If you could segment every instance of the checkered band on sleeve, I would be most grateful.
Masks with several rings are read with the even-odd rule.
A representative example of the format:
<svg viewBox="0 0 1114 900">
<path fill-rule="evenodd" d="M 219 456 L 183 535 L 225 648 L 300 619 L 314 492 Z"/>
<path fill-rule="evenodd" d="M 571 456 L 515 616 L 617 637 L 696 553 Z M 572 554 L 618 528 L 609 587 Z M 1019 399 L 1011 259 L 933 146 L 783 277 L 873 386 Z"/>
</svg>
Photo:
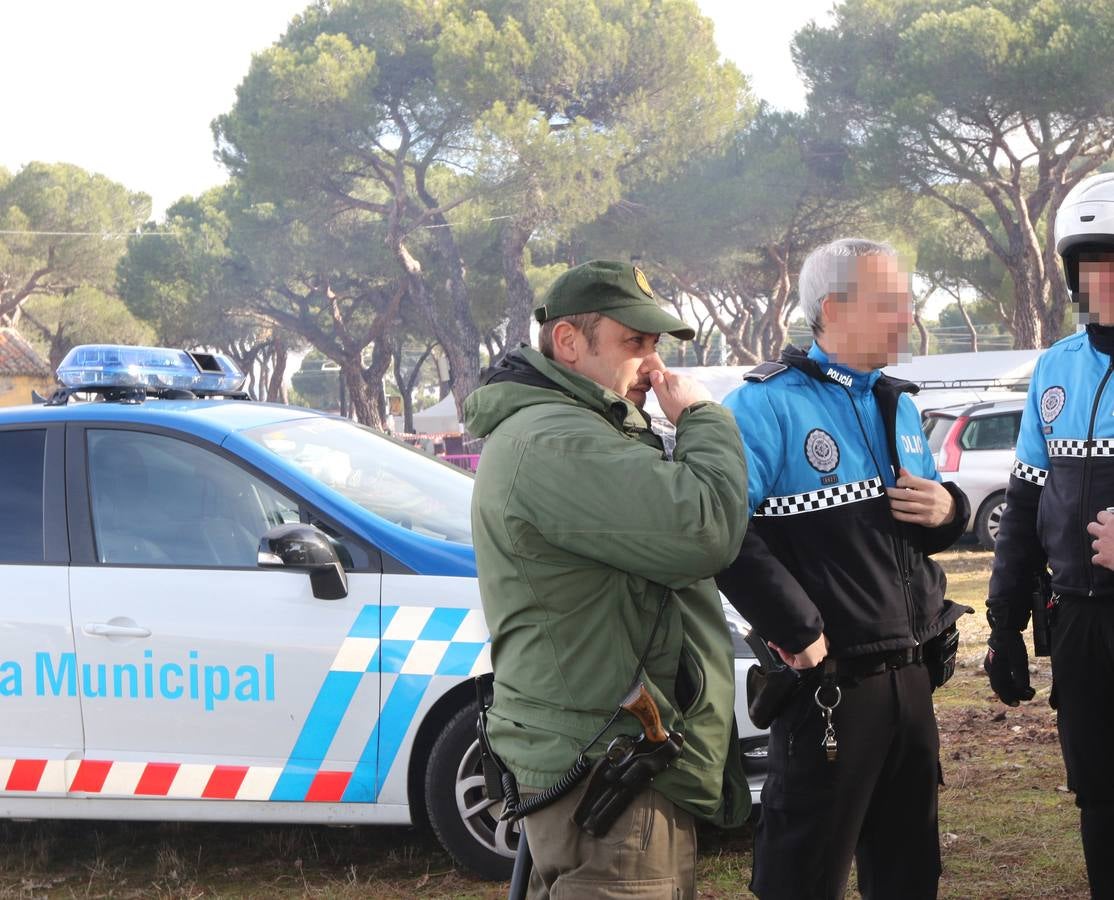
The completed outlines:
<svg viewBox="0 0 1114 900">
<path fill-rule="evenodd" d="M 1047 442 L 1047 452 L 1050 457 L 1095 457 L 1114 456 L 1114 439 L 1100 439 L 1091 441 L 1066 439 L 1052 439 Z"/>
<path fill-rule="evenodd" d="M 1047 470 L 1032 466 L 1015 459 L 1015 463 L 1012 472 L 1012 474 L 1020 479 L 1033 483 L 1042 488 L 1048 475 Z"/>
<path fill-rule="evenodd" d="M 1059 439 L 1056 439 L 1047 441 L 1047 450 L 1049 457 L 1083 457 L 1087 456 L 1087 441 L 1083 440 Z"/>
<path fill-rule="evenodd" d="M 876 477 L 868 480 L 837 485 L 819 490 L 792 495 L 768 497 L 754 514 L 762 516 L 786 516 L 810 512 L 853 503 L 886 495 L 881 478 Z"/>
</svg>

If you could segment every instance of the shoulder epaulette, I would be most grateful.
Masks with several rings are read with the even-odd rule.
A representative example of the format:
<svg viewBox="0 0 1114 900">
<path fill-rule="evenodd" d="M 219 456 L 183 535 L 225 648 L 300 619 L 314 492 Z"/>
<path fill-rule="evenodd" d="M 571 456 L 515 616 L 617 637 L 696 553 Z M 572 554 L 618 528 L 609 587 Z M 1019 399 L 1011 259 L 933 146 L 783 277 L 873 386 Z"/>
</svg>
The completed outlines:
<svg viewBox="0 0 1114 900">
<path fill-rule="evenodd" d="M 746 373 L 743 377 L 745 381 L 751 381 L 764 382 L 775 376 L 785 372 L 789 368 L 786 364 L 775 361 L 767 361 L 756 366 Z"/>
</svg>

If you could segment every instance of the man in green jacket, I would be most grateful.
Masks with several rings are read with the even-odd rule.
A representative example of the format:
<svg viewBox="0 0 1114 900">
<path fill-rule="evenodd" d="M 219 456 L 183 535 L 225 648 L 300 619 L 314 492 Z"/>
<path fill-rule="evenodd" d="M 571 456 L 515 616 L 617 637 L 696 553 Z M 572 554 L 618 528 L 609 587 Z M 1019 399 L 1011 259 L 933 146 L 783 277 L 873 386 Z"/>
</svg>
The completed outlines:
<svg viewBox="0 0 1114 900">
<path fill-rule="evenodd" d="M 658 307 L 643 273 L 627 264 L 595 261 L 570 269 L 555 282 L 534 314 L 542 325 L 538 351 L 522 346 L 485 374 L 484 383 L 464 404 L 468 429 L 487 439 L 477 475 L 472 506 L 473 533 L 484 612 L 491 632 L 495 690 L 487 725 L 491 744 L 527 794 L 556 784 L 619 705 L 646 651 L 642 680 L 659 707 L 665 727 L 684 733 L 683 751 L 630 806 L 605 835 L 590 838 L 569 820 L 585 784 L 523 820 L 534 859 L 531 897 L 612 897 L 679 897 L 695 896 L 695 817 L 725 825 L 740 824 L 750 808 L 734 732 L 734 652 L 712 576 L 736 558 L 746 525 L 746 472 L 738 428 L 698 382 L 667 372 L 655 348 L 661 332 L 691 339 L 693 330 Z M 668 461 L 640 406 L 651 389 L 677 432 L 674 458 Z M 639 722 L 625 712 L 586 753 L 597 759 L 617 734 L 639 734 Z"/>
</svg>

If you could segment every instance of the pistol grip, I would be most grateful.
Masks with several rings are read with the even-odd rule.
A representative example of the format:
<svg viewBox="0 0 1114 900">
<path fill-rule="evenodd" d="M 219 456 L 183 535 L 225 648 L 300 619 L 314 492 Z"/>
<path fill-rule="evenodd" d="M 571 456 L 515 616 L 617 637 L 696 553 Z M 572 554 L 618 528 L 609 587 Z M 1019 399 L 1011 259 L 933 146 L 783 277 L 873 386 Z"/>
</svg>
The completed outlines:
<svg viewBox="0 0 1114 900">
<path fill-rule="evenodd" d="M 640 683 L 622 703 L 622 708 L 636 717 L 641 724 L 647 740 L 655 744 L 665 742 L 669 736 L 668 732 L 664 729 L 657 704 L 647 690 L 644 684 Z"/>
</svg>

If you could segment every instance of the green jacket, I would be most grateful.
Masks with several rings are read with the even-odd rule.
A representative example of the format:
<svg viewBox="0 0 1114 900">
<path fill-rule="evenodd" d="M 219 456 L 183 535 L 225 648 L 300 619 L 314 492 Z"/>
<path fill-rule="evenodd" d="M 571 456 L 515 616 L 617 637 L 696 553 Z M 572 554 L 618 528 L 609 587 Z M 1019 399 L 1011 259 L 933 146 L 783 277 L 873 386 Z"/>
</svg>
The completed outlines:
<svg viewBox="0 0 1114 900">
<path fill-rule="evenodd" d="M 472 505 L 473 534 L 484 612 L 491 632 L 495 690 L 488 729 L 494 748 L 525 787 L 548 788 L 571 766 L 579 749 L 604 723 L 621 700 L 649 638 L 663 591 L 670 595 L 642 676 L 668 726 L 686 733 L 683 753 L 654 783 L 659 791 L 698 817 L 726 825 L 739 824 L 749 811 L 749 796 L 738 753 L 734 721 L 734 653 L 713 576 L 736 558 L 746 523 L 746 470 L 737 425 L 718 403 L 687 410 L 678 423 L 675 460 L 666 459 L 642 412 L 620 396 L 524 347 L 510 355 L 465 402 L 466 425 L 472 433 L 487 438 L 477 474 Z M 589 755 L 600 755 L 615 734 L 638 734 L 638 722 L 624 713 Z"/>
</svg>

